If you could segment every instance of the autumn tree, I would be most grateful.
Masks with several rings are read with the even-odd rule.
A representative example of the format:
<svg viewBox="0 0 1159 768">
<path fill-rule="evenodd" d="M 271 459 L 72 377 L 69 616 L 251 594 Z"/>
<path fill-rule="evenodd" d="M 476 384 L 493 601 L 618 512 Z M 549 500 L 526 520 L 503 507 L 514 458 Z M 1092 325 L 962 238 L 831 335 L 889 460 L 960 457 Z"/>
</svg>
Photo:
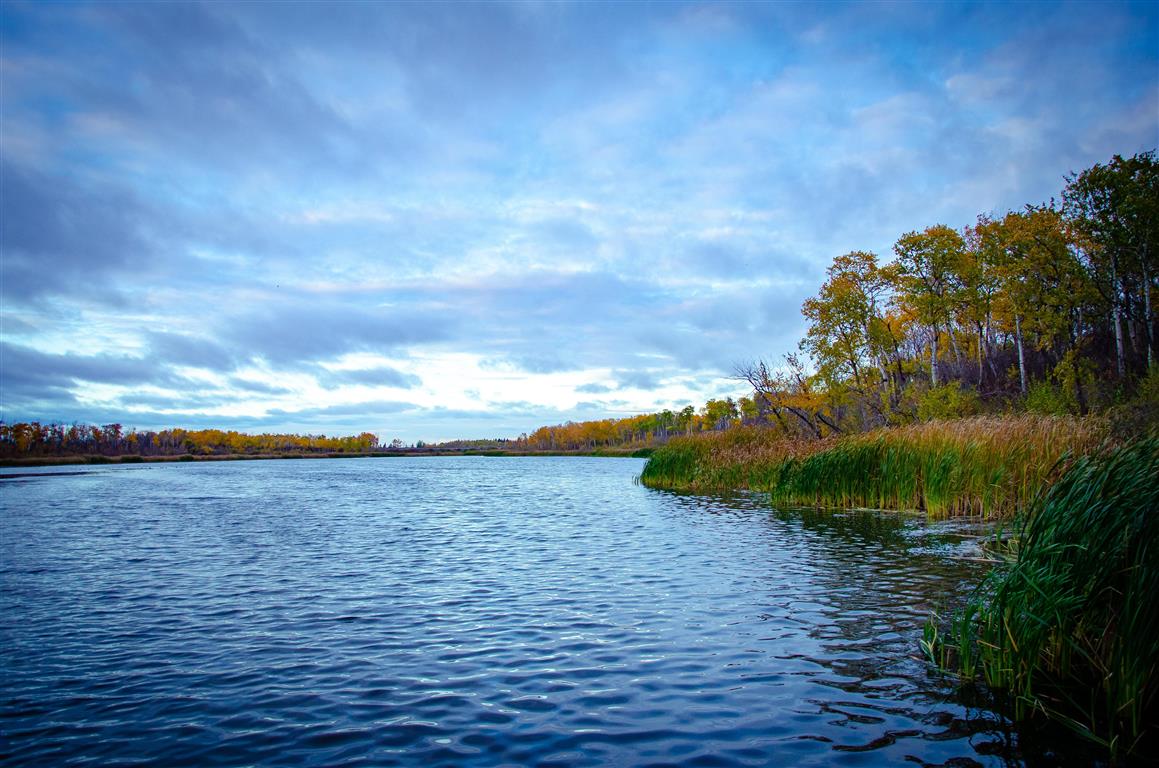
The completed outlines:
<svg viewBox="0 0 1159 768">
<path fill-rule="evenodd" d="M 964 260 L 965 242 L 961 234 L 947 226 L 938 224 L 920 232 L 905 233 L 894 245 L 897 269 L 897 299 L 910 307 L 919 321 L 930 329 L 930 369 L 931 383 L 936 387 L 939 380 L 939 337 L 943 331 L 947 333 L 960 370 L 962 358 L 952 323 L 961 288 L 960 271 Z"/>
</svg>

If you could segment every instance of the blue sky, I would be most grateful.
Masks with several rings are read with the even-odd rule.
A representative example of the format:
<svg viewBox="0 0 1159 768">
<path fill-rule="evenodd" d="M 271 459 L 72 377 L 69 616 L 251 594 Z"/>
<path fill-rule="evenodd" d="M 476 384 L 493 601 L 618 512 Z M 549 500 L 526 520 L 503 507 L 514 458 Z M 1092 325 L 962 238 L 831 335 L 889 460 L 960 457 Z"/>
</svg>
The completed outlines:
<svg viewBox="0 0 1159 768">
<path fill-rule="evenodd" d="M 1159 145 L 1159 15 L 1156 4 L 364 3 L 25 3 L 4 1 L 0 11 L 0 415 L 8 422 L 30 419 L 336 433 L 372 430 L 385 441 L 516 435 L 545 423 L 626 415 L 745 392 L 730 376 L 735 364 L 792 350 L 803 333 L 800 301 L 815 292 L 832 257 L 859 248 L 886 254 L 901 233 L 942 222 L 955 227 L 1059 194 L 1066 173 Z"/>
</svg>

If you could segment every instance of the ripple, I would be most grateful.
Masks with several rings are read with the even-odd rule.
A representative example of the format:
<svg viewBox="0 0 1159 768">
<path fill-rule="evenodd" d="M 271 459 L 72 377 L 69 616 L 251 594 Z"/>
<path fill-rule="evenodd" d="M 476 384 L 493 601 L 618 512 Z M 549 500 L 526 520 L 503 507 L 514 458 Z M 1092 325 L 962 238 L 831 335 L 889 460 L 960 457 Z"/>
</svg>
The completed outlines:
<svg viewBox="0 0 1159 768">
<path fill-rule="evenodd" d="M 0 663 L 0 722 L 8 766 L 154 763 L 160 765 L 710 765 L 825 764 L 839 760 L 1007 765 L 1020 762 L 1022 745 L 998 714 L 956 701 L 949 686 L 911 660 L 928 607 L 954 600 L 981 570 L 951 557 L 977 532 L 900 516 L 769 510 L 760 495 L 696 496 L 652 491 L 632 484 L 637 460 L 447 458 L 161 465 L 55 474 L 52 481 L 0 483 Z"/>
</svg>

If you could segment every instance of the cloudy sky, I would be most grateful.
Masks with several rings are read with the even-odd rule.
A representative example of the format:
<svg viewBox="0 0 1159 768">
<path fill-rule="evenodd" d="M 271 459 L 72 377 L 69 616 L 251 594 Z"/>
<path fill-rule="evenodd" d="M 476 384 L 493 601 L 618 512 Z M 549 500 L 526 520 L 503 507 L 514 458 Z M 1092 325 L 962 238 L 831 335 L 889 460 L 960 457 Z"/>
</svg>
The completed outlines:
<svg viewBox="0 0 1159 768">
<path fill-rule="evenodd" d="M 348 3 L 5 3 L 0 10 L 0 419 L 30 419 L 341 433 L 366 430 L 406 440 L 515 435 L 545 423 L 626 415 L 744 392 L 729 376 L 736 363 L 791 351 L 803 332 L 799 303 L 816 290 L 832 257 L 857 248 L 887 254 L 900 233 L 938 223 L 962 227 L 982 212 L 1000 212 L 1058 195 L 1065 173 L 1159 145 L 1159 16 L 1156 4 L 1012 4 Z"/>
</svg>

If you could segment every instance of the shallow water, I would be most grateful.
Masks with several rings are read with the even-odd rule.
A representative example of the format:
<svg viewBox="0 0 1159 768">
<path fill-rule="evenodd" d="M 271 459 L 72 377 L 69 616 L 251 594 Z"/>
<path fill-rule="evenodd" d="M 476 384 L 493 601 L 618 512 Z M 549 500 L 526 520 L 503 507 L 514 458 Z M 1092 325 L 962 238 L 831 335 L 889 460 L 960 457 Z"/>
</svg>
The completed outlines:
<svg viewBox="0 0 1159 768">
<path fill-rule="evenodd" d="M 467 457 L 235 462 L 104 467 L 0 481 L 0 750 L 7 765 L 667 765 L 1020 764 L 1019 745 L 999 714 L 957 702 L 946 680 L 915 658 L 922 625 L 931 608 L 958 600 L 982 566 L 955 558 L 971 552 L 973 531 L 893 514 L 772 511 L 758 495 L 723 498 L 672 494 L 632 484 L 643 462 L 629 459 Z"/>
</svg>

